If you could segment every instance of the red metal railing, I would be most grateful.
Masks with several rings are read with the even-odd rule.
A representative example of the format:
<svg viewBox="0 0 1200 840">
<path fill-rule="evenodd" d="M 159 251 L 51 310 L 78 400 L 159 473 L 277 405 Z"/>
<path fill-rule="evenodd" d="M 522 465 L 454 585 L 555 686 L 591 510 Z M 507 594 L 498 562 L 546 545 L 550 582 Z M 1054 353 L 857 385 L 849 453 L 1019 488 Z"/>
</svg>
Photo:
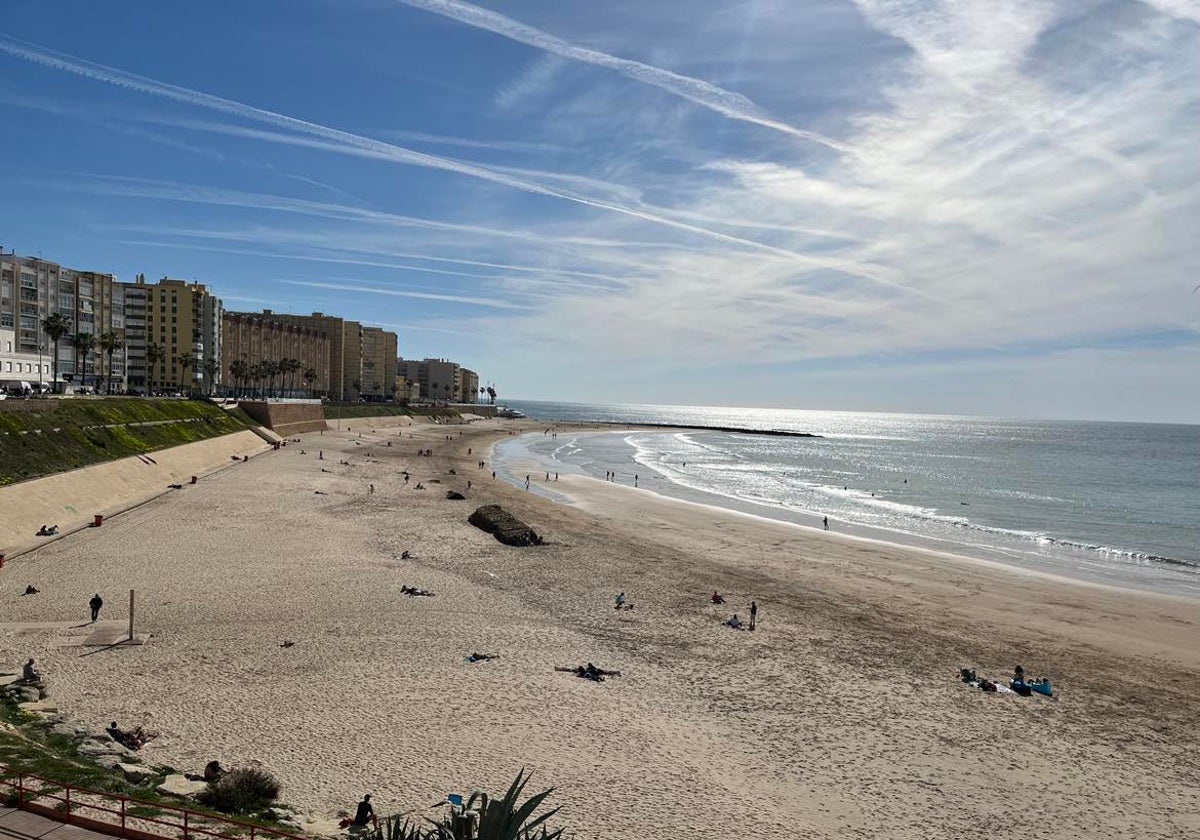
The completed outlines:
<svg viewBox="0 0 1200 840">
<path fill-rule="evenodd" d="M 83 788 L 22 771 L 0 764 L 0 793 L 8 790 L 17 807 L 63 822 L 74 824 L 102 833 L 139 840 L 278 840 L 307 840 L 301 836 L 226 817 L 123 795 Z M 54 805 L 42 804 L 40 800 L 50 800 Z"/>
</svg>

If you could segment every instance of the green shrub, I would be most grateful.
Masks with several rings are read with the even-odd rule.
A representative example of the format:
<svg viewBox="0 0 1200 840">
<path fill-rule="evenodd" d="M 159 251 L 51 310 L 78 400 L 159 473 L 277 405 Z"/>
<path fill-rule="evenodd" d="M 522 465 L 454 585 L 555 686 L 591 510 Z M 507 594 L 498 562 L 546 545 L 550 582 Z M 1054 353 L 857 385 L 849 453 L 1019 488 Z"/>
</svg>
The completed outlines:
<svg viewBox="0 0 1200 840">
<path fill-rule="evenodd" d="M 209 783 L 207 789 L 199 796 L 202 803 L 222 812 L 244 814 L 254 812 L 270 805 L 280 794 L 280 784 L 274 775 L 264 769 L 253 767 L 234 768 L 226 773 L 217 780 Z"/>
</svg>

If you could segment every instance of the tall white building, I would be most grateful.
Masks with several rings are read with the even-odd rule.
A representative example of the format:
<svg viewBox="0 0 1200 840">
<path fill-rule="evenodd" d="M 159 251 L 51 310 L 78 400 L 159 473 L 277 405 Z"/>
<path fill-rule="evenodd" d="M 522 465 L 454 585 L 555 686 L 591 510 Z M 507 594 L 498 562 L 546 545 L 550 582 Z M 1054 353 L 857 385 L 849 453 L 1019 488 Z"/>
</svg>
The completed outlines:
<svg viewBox="0 0 1200 840">
<path fill-rule="evenodd" d="M 124 340 L 125 320 L 125 300 L 121 284 L 110 274 L 70 269 L 44 259 L 7 254 L 0 256 L 0 381 L 19 381 L 48 385 L 54 382 L 54 361 L 57 354 L 59 381 L 82 385 L 86 373 L 88 385 L 102 385 L 111 379 L 114 390 L 124 390 L 127 359 L 123 345 L 109 357 L 98 345 L 86 354 L 76 350 L 72 342 L 73 335 L 87 333 L 97 338 L 107 332 L 114 332 Z M 54 312 L 61 313 L 68 326 L 68 333 L 61 338 L 56 348 L 44 333 L 42 322 Z"/>
</svg>

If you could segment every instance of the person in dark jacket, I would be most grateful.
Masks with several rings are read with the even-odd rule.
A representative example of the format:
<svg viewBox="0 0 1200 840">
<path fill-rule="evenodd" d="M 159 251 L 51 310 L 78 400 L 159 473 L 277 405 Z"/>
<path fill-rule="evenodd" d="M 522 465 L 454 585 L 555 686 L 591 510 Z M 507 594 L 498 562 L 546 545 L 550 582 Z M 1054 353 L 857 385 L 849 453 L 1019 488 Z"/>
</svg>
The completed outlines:
<svg viewBox="0 0 1200 840">
<path fill-rule="evenodd" d="M 97 592 L 89 601 L 89 606 L 91 610 L 91 622 L 97 622 L 99 613 L 103 605 L 103 600 Z"/>
</svg>

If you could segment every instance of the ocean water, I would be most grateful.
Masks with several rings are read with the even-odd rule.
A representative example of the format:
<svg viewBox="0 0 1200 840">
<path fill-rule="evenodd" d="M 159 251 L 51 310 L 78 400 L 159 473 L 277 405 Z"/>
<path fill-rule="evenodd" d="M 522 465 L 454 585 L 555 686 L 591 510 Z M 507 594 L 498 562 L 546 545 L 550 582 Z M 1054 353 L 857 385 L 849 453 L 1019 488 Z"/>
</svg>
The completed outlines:
<svg viewBox="0 0 1200 840">
<path fill-rule="evenodd" d="M 1181 425 L 1015 420 L 943 416 L 817 411 L 638 405 L 601 405 L 513 401 L 508 405 L 543 421 L 585 421 L 731 427 L 752 432 L 624 430 L 596 433 L 535 434 L 500 444 L 497 461 L 533 460 L 549 471 L 584 473 L 601 479 L 613 469 L 620 481 L 666 495 L 818 527 L 821 517 L 829 517 L 831 529 L 943 550 L 1104 583 L 1200 597 L 1200 425 Z M 753 434 L 755 430 L 808 432 L 817 438 Z"/>
</svg>

